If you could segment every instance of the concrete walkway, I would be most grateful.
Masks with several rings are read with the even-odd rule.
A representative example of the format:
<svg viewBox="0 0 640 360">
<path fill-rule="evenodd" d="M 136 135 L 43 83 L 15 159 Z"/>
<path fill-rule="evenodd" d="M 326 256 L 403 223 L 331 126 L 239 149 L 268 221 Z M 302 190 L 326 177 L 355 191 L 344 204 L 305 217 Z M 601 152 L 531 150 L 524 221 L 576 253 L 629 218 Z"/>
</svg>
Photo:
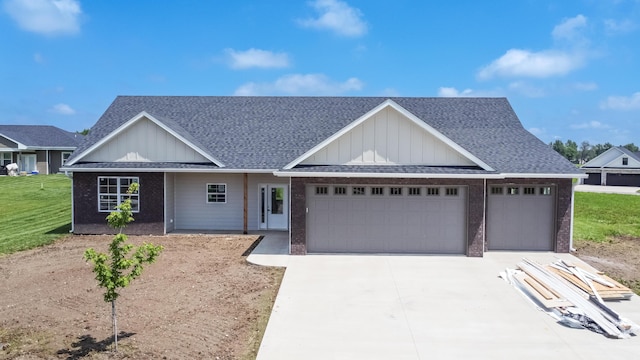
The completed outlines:
<svg viewBox="0 0 640 360">
<path fill-rule="evenodd" d="M 613 340 L 586 330 L 570 329 L 557 324 L 552 318 L 537 309 L 497 275 L 507 267 L 513 268 L 523 256 L 546 264 L 558 257 L 577 262 L 581 261 L 569 254 L 494 252 L 485 254 L 485 258 L 470 258 L 459 256 L 410 256 L 324 255 L 290 256 L 276 253 L 270 262 L 268 252 L 280 248 L 268 235 L 257 249 L 259 253 L 250 255 L 249 261 L 287 265 L 287 269 L 258 354 L 258 360 L 314 359 L 535 359 L 554 358 L 577 359 L 640 359 L 640 337 L 622 340 Z M 623 301 L 611 304 L 613 309 L 640 324 L 640 298 L 634 296 L 631 301 Z"/>
<path fill-rule="evenodd" d="M 636 195 L 640 195 L 639 190 L 640 192 L 640 187 L 618 186 L 612 186 L 590 185 L 575 185 L 575 191 L 580 192 L 589 192 L 608 193 L 623 194 Z"/>
</svg>

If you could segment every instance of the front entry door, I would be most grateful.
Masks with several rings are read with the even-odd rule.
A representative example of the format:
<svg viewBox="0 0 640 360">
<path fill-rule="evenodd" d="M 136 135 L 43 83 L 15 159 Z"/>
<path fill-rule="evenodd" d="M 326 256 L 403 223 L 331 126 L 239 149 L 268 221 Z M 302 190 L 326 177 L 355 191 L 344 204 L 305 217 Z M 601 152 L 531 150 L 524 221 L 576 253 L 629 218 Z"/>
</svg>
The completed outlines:
<svg viewBox="0 0 640 360">
<path fill-rule="evenodd" d="M 260 219 L 260 229 L 288 229 L 288 203 L 287 186 L 273 184 L 271 185 L 261 185 L 260 196 L 261 194 Z"/>
</svg>

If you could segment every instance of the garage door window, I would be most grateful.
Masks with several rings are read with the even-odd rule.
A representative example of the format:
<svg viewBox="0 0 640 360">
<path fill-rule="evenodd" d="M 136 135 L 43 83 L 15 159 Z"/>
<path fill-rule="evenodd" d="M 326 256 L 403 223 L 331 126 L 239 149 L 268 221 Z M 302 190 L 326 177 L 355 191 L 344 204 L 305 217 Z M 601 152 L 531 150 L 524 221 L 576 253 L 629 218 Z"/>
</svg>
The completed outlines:
<svg viewBox="0 0 640 360">
<path fill-rule="evenodd" d="M 391 187 L 390 190 L 390 195 L 393 196 L 401 196 L 402 194 L 402 188 L 400 187 Z"/>
<path fill-rule="evenodd" d="M 316 195 L 328 195 L 328 187 L 324 186 L 317 186 L 316 185 L 315 190 Z"/>
<path fill-rule="evenodd" d="M 352 194 L 354 195 L 361 196 L 366 194 L 365 187 L 362 187 L 356 186 L 352 188 Z"/>
<path fill-rule="evenodd" d="M 494 195 L 502 195 L 503 193 L 503 187 L 491 187 L 491 194 Z"/>
<path fill-rule="evenodd" d="M 408 195 L 413 196 L 420 196 L 421 194 L 421 188 L 417 187 L 412 187 L 408 188 Z"/>
<path fill-rule="evenodd" d="M 540 195 L 551 195 L 551 187 L 540 187 Z"/>
<path fill-rule="evenodd" d="M 457 196 L 458 194 L 458 189 L 456 188 L 446 188 L 445 194 L 447 195 L 445 196 Z"/>
<path fill-rule="evenodd" d="M 334 187 L 334 194 L 337 195 L 345 195 L 347 194 L 346 187 L 341 186 L 338 186 Z"/>
<path fill-rule="evenodd" d="M 439 188 L 435 187 L 428 187 L 427 190 L 427 195 L 430 196 L 438 196 L 439 194 Z"/>
<path fill-rule="evenodd" d="M 518 195 L 519 193 L 519 188 L 517 187 L 507 187 L 507 194 L 510 195 Z"/>
<path fill-rule="evenodd" d="M 371 190 L 371 195 L 384 195 L 384 188 L 382 187 L 372 187 Z"/>
<path fill-rule="evenodd" d="M 523 192 L 524 195 L 535 195 L 535 188 L 533 187 L 524 187 Z"/>
</svg>

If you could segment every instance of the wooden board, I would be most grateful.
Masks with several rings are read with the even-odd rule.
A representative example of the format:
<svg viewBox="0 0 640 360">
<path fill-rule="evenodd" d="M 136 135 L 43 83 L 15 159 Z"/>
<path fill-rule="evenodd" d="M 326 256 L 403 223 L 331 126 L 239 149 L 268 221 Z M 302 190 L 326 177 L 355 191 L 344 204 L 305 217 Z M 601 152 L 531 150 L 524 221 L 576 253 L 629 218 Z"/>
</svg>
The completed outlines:
<svg viewBox="0 0 640 360">
<path fill-rule="evenodd" d="M 598 275 L 615 286 L 612 288 L 593 281 L 593 283 L 596 290 L 603 300 L 618 300 L 630 298 L 634 293 L 628 288 L 616 281 L 603 274 L 598 274 Z M 560 276 L 585 292 L 591 295 L 594 295 L 588 284 L 586 284 L 576 276 L 550 266 L 545 266 L 548 270 Z M 588 271 L 590 270 L 582 269 Z"/>
<path fill-rule="evenodd" d="M 514 274 L 515 279 L 520 282 L 525 289 L 542 305 L 547 308 L 562 308 L 572 306 L 574 305 L 572 303 L 563 298 L 560 298 L 547 289 L 539 282 L 530 276 L 523 272 Z M 545 294 L 544 296 L 539 290 L 540 288 Z M 550 296 L 552 298 L 546 298 Z"/>
</svg>

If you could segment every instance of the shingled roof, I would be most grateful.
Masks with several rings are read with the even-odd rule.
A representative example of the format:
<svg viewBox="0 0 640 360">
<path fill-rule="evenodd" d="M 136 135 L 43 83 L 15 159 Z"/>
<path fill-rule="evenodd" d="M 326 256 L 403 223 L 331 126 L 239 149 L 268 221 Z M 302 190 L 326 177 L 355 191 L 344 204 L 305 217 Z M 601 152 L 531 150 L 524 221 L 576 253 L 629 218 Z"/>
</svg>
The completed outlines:
<svg viewBox="0 0 640 360">
<path fill-rule="evenodd" d="M 232 97 L 161 96 L 118 96 L 93 127 L 85 142 L 73 153 L 75 157 L 143 111 L 157 119 L 223 163 L 229 169 L 280 169 L 340 130 L 387 100 L 391 100 L 411 113 L 493 168 L 496 172 L 507 174 L 582 174 L 576 167 L 524 129 L 506 98 L 435 98 L 379 97 Z M 468 173 L 470 169 L 459 169 L 460 174 Z"/>
<path fill-rule="evenodd" d="M 54 126 L 46 125 L 0 125 L 0 135 L 20 144 L 28 149 L 45 149 L 49 148 L 66 149 L 75 149 L 82 141 L 85 137 L 80 134 L 68 132 Z"/>
</svg>

